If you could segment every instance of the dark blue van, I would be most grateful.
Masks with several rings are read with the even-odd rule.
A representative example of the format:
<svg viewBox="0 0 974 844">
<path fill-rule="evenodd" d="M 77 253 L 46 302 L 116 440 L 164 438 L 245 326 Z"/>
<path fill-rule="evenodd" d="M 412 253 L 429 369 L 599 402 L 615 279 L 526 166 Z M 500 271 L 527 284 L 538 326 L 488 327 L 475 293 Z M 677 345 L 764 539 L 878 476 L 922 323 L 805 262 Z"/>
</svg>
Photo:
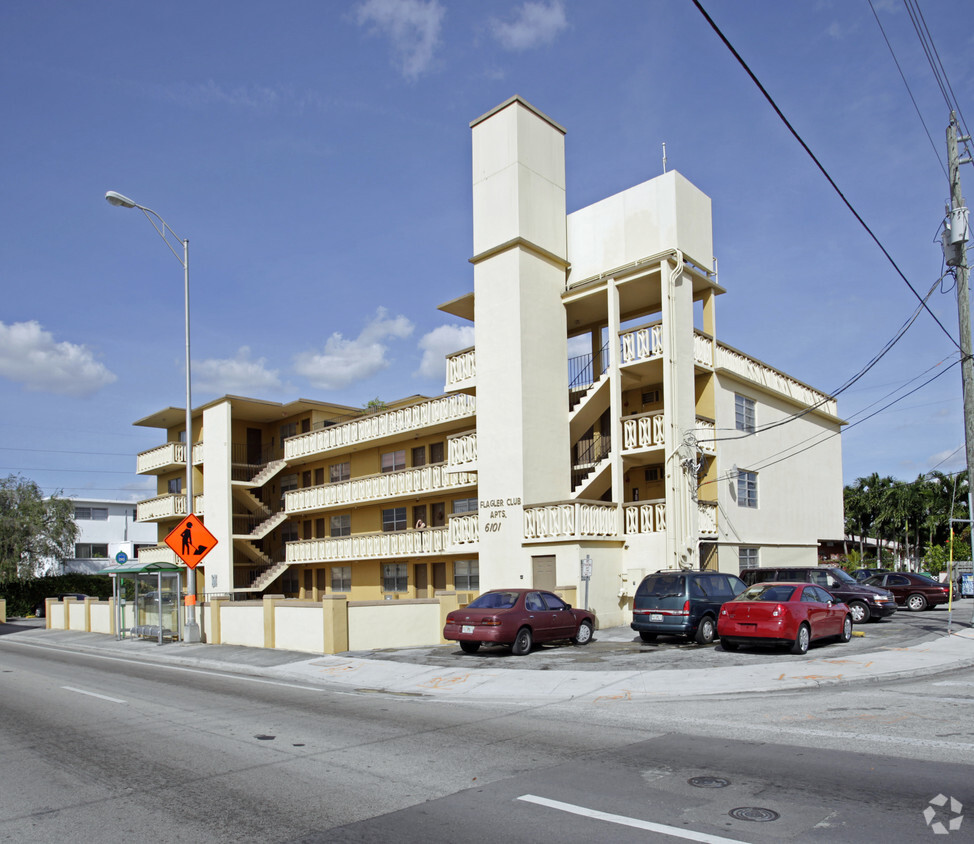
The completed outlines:
<svg viewBox="0 0 974 844">
<path fill-rule="evenodd" d="M 645 576 L 635 593 L 631 628 L 639 633 L 643 642 L 654 642 L 658 635 L 682 636 L 701 644 L 711 644 L 716 637 L 717 620 L 722 604 L 731 600 L 746 589 L 744 582 L 735 575 L 709 571 L 664 570 Z"/>
</svg>

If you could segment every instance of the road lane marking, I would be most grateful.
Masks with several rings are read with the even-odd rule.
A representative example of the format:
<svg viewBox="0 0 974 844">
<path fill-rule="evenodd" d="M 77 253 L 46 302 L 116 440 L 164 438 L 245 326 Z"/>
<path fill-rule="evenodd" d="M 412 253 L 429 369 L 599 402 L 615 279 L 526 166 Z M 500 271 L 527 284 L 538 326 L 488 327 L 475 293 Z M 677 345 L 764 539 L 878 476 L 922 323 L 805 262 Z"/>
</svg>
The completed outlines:
<svg viewBox="0 0 974 844">
<path fill-rule="evenodd" d="M 88 691 L 68 686 L 61 686 L 62 689 L 89 696 L 115 703 L 126 704 L 127 701 Z"/>
<path fill-rule="evenodd" d="M 516 799 L 585 817 L 699 842 L 706 844 L 742 844 L 741 839 L 729 839 L 723 837 L 665 825 L 628 817 L 599 811 L 579 806 L 532 795 L 522 795 Z"/>
</svg>

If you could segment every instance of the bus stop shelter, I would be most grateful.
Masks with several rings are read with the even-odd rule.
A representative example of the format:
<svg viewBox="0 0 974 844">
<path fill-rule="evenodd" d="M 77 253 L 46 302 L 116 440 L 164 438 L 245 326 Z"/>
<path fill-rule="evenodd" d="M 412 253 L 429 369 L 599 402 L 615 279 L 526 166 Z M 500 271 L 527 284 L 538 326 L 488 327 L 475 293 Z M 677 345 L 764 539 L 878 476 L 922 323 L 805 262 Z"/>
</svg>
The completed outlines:
<svg viewBox="0 0 974 844">
<path fill-rule="evenodd" d="M 182 594 L 180 590 L 181 577 L 184 570 L 182 566 L 166 562 L 140 563 L 137 559 L 105 568 L 100 573 L 112 577 L 114 605 L 116 638 L 123 639 L 127 637 L 148 638 L 157 638 L 160 645 L 166 640 L 182 639 L 182 616 L 180 609 Z"/>
</svg>

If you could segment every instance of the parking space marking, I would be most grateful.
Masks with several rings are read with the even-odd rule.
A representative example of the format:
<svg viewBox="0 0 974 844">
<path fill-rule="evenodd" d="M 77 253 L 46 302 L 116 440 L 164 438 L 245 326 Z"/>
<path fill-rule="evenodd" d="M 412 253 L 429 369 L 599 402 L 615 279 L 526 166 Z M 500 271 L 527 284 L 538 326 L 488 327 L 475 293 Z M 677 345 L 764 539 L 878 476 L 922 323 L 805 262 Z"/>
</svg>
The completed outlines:
<svg viewBox="0 0 974 844">
<path fill-rule="evenodd" d="M 730 839 L 715 835 L 702 833 L 615 814 L 608 813 L 528 794 L 517 798 L 518 800 L 593 819 L 699 842 L 707 844 L 741 844 L 741 839 Z"/>
</svg>

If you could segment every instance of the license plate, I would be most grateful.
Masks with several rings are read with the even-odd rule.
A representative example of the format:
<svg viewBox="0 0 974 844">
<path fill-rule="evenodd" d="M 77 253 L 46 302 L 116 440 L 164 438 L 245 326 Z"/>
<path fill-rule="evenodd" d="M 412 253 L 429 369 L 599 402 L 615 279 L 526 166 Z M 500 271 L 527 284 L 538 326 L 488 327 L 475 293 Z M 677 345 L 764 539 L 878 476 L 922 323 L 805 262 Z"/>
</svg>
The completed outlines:
<svg viewBox="0 0 974 844">
<path fill-rule="evenodd" d="M 474 633 L 475 629 L 474 625 L 463 625 L 461 628 L 461 632 L 465 634 L 470 634 Z"/>
<path fill-rule="evenodd" d="M 649 616 L 649 622 L 663 622 L 663 615 L 660 613 L 651 613 Z"/>
</svg>

